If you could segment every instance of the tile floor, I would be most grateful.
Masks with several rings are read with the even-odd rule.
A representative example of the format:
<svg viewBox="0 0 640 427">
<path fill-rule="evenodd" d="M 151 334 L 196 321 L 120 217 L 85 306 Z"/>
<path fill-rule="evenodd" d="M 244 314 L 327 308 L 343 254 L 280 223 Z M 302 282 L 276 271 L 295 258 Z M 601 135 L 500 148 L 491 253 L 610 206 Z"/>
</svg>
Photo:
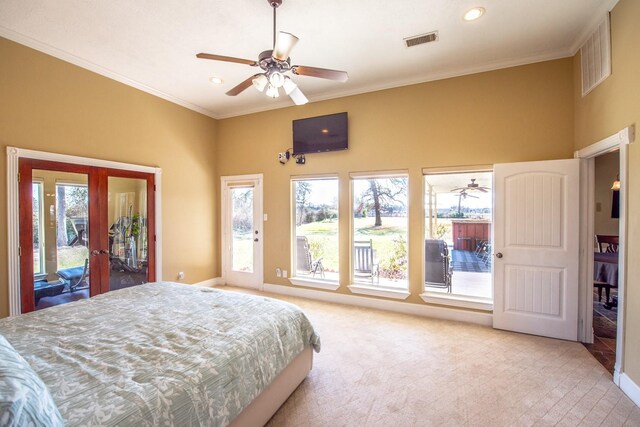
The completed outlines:
<svg viewBox="0 0 640 427">
<path fill-rule="evenodd" d="M 584 344 L 588 350 L 609 372 L 613 373 L 615 362 L 617 327 L 617 308 L 607 309 L 604 305 L 604 295 L 603 302 L 599 302 L 597 294 L 594 292 L 593 315 L 594 344 Z M 617 290 L 612 289 L 612 297 L 617 295 Z"/>
</svg>

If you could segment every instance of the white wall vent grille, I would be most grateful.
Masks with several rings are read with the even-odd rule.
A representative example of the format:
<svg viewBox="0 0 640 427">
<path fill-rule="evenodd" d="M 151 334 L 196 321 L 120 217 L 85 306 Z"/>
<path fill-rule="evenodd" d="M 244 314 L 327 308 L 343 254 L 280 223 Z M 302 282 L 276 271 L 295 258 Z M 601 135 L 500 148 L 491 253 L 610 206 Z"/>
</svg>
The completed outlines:
<svg viewBox="0 0 640 427">
<path fill-rule="evenodd" d="M 585 96 L 607 78 L 611 73 L 611 42 L 610 37 L 609 14 L 601 23 L 580 49 L 581 55 L 582 87 L 582 96 Z"/>
</svg>

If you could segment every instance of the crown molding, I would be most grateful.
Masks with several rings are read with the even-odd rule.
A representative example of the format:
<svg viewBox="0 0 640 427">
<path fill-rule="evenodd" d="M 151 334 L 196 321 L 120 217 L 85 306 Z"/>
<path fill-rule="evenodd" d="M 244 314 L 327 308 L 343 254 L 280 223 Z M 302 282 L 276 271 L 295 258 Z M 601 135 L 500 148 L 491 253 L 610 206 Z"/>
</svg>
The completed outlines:
<svg viewBox="0 0 640 427">
<path fill-rule="evenodd" d="M 575 56 L 575 55 L 581 47 L 600 24 L 605 16 L 616 6 L 619 0 L 607 0 L 602 3 L 599 10 L 594 14 L 590 22 L 583 29 L 576 38 L 570 48 L 571 56 Z"/>
</svg>

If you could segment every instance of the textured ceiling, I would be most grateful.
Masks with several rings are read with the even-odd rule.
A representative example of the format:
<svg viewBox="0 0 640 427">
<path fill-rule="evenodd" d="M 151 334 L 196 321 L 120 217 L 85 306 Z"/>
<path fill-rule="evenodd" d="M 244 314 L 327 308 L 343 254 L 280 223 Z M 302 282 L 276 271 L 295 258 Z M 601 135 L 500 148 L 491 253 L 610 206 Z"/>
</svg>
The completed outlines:
<svg viewBox="0 0 640 427">
<path fill-rule="evenodd" d="M 292 76 L 311 102 L 315 101 L 572 55 L 586 36 L 618 0 L 406 0 L 393 2 L 378 0 L 285 0 L 278 10 L 278 29 L 295 34 L 301 39 L 291 54 L 292 63 L 348 71 L 350 79 L 344 83 L 302 76 Z M 196 59 L 194 54 L 202 52 L 253 59 L 262 51 L 272 48 L 272 11 L 266 0 L 186 0 L 179 2 L 171 0 L 108 1 L 87 0 L 48 1 L 44 0 L 1 0 L 0 5 L 0 35 L 214 117 L 221 118 L 294 105 L 286 96 L 273 100 L 251 88 L 236 97 L 227 97 L 225 92 L 256 72 L 256 67 Z M 403 38 L 435 30 L 439 31 L 439 41 L 411 48 L 404 47 Z M 486 14 L 476 22 L 464 22 L 463 13 L 474 6 L 485 6 Z M 209 78 L 215 75 L 225 79 L 222 85 L 211 85 Z"/>
</svg>

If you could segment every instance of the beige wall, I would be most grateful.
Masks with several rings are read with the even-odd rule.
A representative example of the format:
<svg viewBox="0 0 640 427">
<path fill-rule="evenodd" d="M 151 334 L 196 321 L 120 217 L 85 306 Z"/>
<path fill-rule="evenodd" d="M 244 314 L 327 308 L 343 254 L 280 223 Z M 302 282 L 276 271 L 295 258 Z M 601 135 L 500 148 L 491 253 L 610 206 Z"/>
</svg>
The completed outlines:
<svg viewBox="0 0 640 427">
<path fill-rule="evenodd" d="M 632 124 L 640 125 L 640 42 L 640 27 L 637 22 L 640 17 L 640 2 L 636 0 L 621 0 L 611 13 L 612 59 L 612 75 L 583 99 L 580 88 L 580 54 L 574 57 L 575 135 L 575 148 L 580 149 L 611 135 Z M 636 384 L 640 384 L 640 265 L 637 261 L 640 257 L 640 162 L 640 148 L 637 141 L 629 147 L 629 218 L 627 236 L 628 275 L 625 312 L 626 334 L 624 338 L 625 350 L 625 363 L 624 370 Z"/>
<path fill-rule="evenodd" d="M 264 210 L 269 219 L 265 224 L 265 282 L 286 285 L 288 281 L 275 276 L 275 267 L 291 270 L 290 253 L 291 210 L 290 205 L 290 178 L 295 175 L 334 173 L 340 177 L 340 254 L 349 254 L 349 172 L 403 169 L 409 170 L 409 224 L 410 302 L 422 302 L 418 295 L 422 289 L 422 167 L 487 164 L 572 157 L 573 148 L 573 112 L 572 59 L 564 59 L 343 98 L 223 120 L 218 123 L 216 153 L 219 175 L 264 173 Z M 308 155 L 306 165 L 301 166 L 292 161 L 282 166 L 277 160 L 277 153 L 292 147 L 291 120 L 342 111 L 349 112 L 349 151 Z M 349 284 L 349 256 L 342 255 L 340 267 L 342 285 Z M 338 292 L 350 293 L 343 285 Z"/>
<path fill-rule="evenodd" d="M 619 172 L 619 154 L 617 151 L 600 156 L 595 159 L 595 178 L 594 199 L 596 206 L 594 220 L 594 226 L 595 234 L 604 235 L 619 235 L 619 219 L 611 217 L 613 198 L 612 184 L 617 179 Z"/>
<path fill-rule="evenodd" d="M 6 189 L 6 150 L 8 146 L 89 157 L 158 167 L 162 168 L 163 276 L 167 280 L 174 280 L 179 270 L 186 273 L 185 281 L 196 282 L 214 277 L 218 270 L 218 255 L 211 243 L 218 240 L 215 227 L 218 208 L 214 151 L 216 124 L 215 120 L 83 69 L 4 39 L 0 38 L 0 148 L 0 188 Z M 7 260 L 7 235 L 5 226 L 0 226 L 0 271 L 5 272 L 0 280 L 0 318 L 8 315 Z M 6 224 L 6 197 L 0 197 L 0 224 Z"/>
</svg>

